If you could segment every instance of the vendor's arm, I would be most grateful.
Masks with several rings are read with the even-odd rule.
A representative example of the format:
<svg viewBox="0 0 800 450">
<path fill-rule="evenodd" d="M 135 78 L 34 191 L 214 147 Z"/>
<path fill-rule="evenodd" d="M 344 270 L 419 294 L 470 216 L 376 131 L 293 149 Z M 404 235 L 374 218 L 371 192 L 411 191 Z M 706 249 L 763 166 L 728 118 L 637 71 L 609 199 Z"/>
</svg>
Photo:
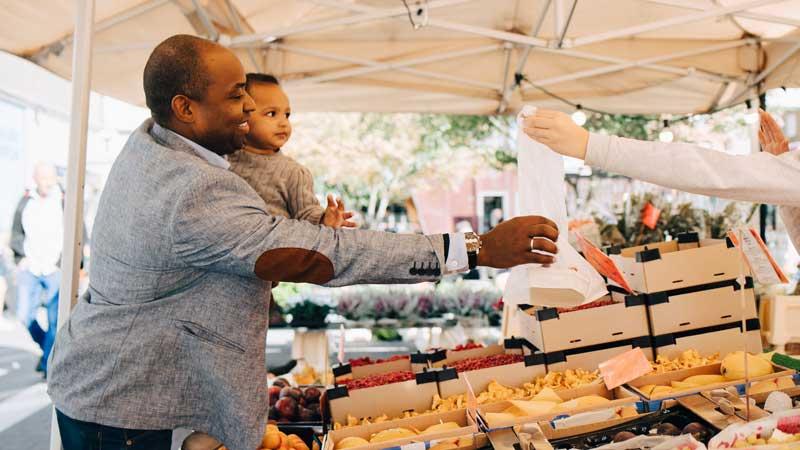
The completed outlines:
<svg viewBox="0 0 800 450">
<path fill-rule="evenodd" d="M 589 166 L 667 187 L 699 194 L 744 201 L 800 207 L 800 154 L 791 151 L 780 156 L 765 152 L 742 155 L 733 155 L 703 148 L 691 144 L 642 141 L 592 133 L 589 137 L 585 160 Z"/>
<path fill-rule="evenodd" d="M 733 155 L 703 148 L 690 144 L 642 141 L 592 133 L 575 124 L 568 115 L 557 111 L 540 110 L 524 120 L 524 129 L 529 136 L 563 155 L 584 159 L 589 166 L 668 187 L 699 194 L 715 196 L 736 200 L 800 207 L 800 204 L 800 167 L 800 153 L 788 152 L 778 155 L 768 152 L 762 152 L 745 155 Z"/>
<path fill-rule="evenodd" d="M 189 266 L 275 281 L 306 282 L 331 286 L 365 283 L 413 283 L 437 279 L 445 273 L 463 271 L 468 267 L 463 235 L 451 234 L 429 236 L 331 228 L 267 215 L 262 202 L 243 180 L 231 174 L 230 178 L 194 179 L 174 204 L 172 223 L 173 251 L 177 257 Z M 538 250 L 555 254 L 556 226 L 550 220 L 533 217 L 524 217 L 507 221 L 482 237 L 483 247 L 478 256 L 478 265 L 503 268 L 526 263 L 550 263 L 553 257 L 530 252 L 530 242 Z M 531 237 L 546 237 L 551 241 Z"/>
</svg>

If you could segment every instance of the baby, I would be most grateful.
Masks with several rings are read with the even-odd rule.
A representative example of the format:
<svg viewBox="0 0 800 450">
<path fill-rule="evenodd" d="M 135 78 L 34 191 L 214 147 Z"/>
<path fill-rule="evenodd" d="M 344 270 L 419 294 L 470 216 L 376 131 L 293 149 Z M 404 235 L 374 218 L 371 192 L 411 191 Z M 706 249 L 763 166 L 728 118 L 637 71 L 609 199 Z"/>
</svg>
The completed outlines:
<svg viewBox="0 0 800 450">
<path fill-rule="evenodd" d="M 250 73 L 247 77 L 246 90 L 257 105 L 248 122 L 250 130 L 243 149 L 229 156 L 230 169 L 247 181 L 266 203 L 268 213 L 336 228 L 343 227 L 356 227 L 355 223 L 350 220 L 354 213 L 345 211 L 343 202 L 329 194 L 327 198 L 327 208 L 322 207 L 314 194 L 313 177 L 308 169 L 290 157 L 284 154 L 281 149 L 291 137 L 292 129 L 290 121 L 291 110 L 288 98 L 275 77 L 266 74 Z"/>
</svg>

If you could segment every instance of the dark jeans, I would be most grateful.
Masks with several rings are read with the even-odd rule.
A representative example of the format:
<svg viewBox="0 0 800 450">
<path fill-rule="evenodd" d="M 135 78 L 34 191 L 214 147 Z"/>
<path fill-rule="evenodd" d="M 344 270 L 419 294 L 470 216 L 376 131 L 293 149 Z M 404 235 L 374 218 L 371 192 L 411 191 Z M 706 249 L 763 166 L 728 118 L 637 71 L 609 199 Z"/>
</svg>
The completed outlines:
<svg viewBox="0 0 800 450">
<path fill-rule="evenodd" d="M 111 427 L 98 424 L 80 421 L 71 418 L 56 410 L 58 424 L 64 450 L 171 450 L 172 430 L 136 430 Z"/>
</svg>

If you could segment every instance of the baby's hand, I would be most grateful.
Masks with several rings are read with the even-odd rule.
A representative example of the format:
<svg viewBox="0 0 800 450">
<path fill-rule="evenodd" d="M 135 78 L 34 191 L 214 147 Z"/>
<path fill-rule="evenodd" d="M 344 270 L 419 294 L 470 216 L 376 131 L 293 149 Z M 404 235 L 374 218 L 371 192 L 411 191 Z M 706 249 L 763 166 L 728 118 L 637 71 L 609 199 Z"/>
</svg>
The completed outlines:
<svg viewBox="0 0 800 450">
<path fill-rule="evenodd" d="M 354 214 L 353 212 L 345 211 L 344 203 L 340 198 L 336 199 L 333 195 L 329 194 L 327 197 L 327 207 L 323 216 L 322 224 L 326 226 L 334 228 L 347 227 L 353 228 L 357 227 L 356 223 L 349 220 Z"/>
</svg>

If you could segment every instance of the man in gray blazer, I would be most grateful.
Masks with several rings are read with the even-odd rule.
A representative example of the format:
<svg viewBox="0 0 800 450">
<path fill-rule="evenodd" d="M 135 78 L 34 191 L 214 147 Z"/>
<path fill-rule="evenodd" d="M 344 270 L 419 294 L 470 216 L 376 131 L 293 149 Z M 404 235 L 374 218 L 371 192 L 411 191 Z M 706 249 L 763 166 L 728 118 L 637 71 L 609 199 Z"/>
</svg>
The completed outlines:
<svg viewBox="0 0 800 450">
<path fill-rule="evenodd" d="M 557 228 L 549 219 L 528 216 L 505 222 L 483 237 L 452 234 L 426 236 L 334 229 L 267 215 L 264 203 L 246 182 L 228 170 L 223 156 L 241 148 L 255 104 L 245 91 L 245 73 L 239 61 L 231 51 L 200 38 L 176 35 L 163 42 L 152 52 L 144 71 L 145 98 L 152 116 L 131 135 L 113 166 L 101 199 L 93 231 L 93 258 L 90 286 L 59 334 L 51 357 L 49 391 L 57 410 L 64 449 L 169 449 L 171 430 L 180 427 L 202 430 L 219 439 L 231 450 L 254 450 L 259 446 L 267 416 L 265 349 L 271 281 L 307 282 L 330 286 L 364 283 L 415 283 L 439 278 L 442 274 L 462 271 L 477 264 L 501 268 L 526 263 L 550 263 L 554 258 L 531 250 L 556 253 Z"/>
</svg>

